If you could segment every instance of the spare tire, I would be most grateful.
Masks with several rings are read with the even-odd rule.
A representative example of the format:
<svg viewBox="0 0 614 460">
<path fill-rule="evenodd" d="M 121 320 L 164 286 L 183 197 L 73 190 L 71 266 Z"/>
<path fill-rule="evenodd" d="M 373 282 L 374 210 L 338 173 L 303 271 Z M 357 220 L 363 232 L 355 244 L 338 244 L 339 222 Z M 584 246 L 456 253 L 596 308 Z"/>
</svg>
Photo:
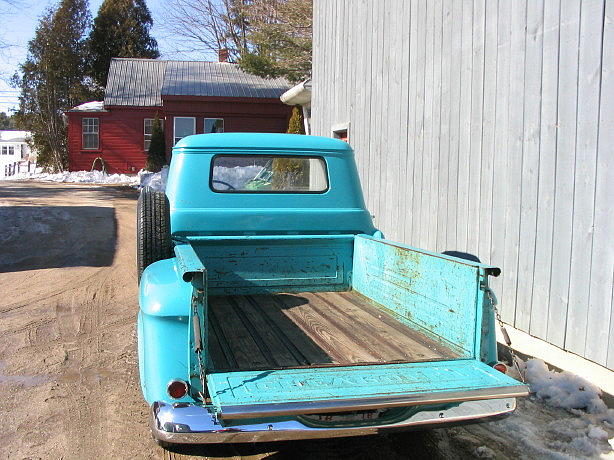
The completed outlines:
<svg viewBox="0 0 614 460">
<path fill-rule="evenodd" d="M 170 230 L 170 219 L 169 202 L 164 192 L 157 191 L 149 187 L 146 187 L 141 190 L 137 205 L 137 272 L 139 281 L 145 268 L 154 262 L 172 257 L 172 244 Z"/>
</svg>

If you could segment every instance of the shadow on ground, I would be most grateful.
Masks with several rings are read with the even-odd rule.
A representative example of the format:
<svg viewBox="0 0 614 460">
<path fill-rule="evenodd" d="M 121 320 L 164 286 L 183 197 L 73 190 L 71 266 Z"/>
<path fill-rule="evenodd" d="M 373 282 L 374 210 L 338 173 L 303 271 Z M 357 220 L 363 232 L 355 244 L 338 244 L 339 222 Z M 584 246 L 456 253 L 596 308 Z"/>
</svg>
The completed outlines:
<svg viewBox="0 0 614 460">
<path fill-rule="evenodd" d="M 335 459 L 360 460 L 431 459 L 459 459 L 472 458 L 472 453 L 461 448 L 455 448 L 455 454 L 451 457 L 441 445 L 447 442 L 442 442 L 440 430 L 426 430 L 382 435 L 345 438 L 268 443 L 174 446 L 165 448 L 170 452 L 195 458 L 201 457 L 210 458 L 258 458 L 304 460 Z"/>
<path fill-rule="evenodd" d="M 50 268 L 85 266 L 99 267 L 110 266 L 114 259 L 117 235 L 115 209 L 111 207 L 85 206 L 9 206 L 0 208 L 0 273 Z"/>
<path fill-rule="evenodd" d="M 138 191 L 133 188 L 127 186 L 115 185 L 89 186 L 76 184 L 38 183 L 35 185 L 30 185 L 26 182 L 4 181 L 0 183 L 0 199 L 22 198 L 27 197 L 32 199 L 43 198 L 61 198 L 62 196 L 75 195 L 86 193 L 90 196 L 94 190 L 97 198 L 102 199 L 138 198 Z"/>
</svg>

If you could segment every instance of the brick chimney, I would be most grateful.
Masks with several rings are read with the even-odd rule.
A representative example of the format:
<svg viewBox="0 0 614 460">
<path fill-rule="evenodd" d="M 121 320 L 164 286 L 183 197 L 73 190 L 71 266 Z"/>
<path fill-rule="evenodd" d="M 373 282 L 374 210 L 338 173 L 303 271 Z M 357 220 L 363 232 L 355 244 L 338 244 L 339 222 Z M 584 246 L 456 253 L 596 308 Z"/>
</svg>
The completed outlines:
<svg viewBox="0 0 614 460">
<path fill-rule="evenodd" d="M 218 50 L 218 58 L 219 62 L 228 62 L 229 56 L 229 50 L 226 48 L 222 48 Z"/>
</svg>

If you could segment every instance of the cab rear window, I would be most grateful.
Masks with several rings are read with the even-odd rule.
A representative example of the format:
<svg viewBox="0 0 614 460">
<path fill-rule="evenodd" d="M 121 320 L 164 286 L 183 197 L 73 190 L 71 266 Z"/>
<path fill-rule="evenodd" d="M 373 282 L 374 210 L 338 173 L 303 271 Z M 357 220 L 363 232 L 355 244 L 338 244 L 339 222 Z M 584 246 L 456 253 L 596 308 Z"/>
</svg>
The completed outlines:
<svg viewBox="0 0 614 460">
<path fill-rule="evenodd" d="M 329 187 L 326 163 L 323 157 L 267 155 L 216 155 L 212 161 L 210 184 L 211 189 L 216 192 L 235 193 L 325 193 Z"/>
</svg>

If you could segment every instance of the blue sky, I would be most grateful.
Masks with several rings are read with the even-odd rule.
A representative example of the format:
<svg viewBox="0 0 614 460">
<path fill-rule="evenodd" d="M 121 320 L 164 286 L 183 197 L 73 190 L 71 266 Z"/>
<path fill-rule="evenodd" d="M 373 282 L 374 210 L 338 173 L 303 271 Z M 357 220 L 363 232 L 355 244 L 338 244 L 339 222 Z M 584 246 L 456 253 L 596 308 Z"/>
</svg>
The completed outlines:
<svg viewBox="0 0 614 460">
<path fill-rule="evenodd" d="M 3 38 L 11 44 L 11 48 L 0 53 L 0 111 L 6 112 L 16 106 L 18 92 L 9 86 L 7 81 L 17 69 L 19 64 L 24 61 L 27 53 L 27 42 L 33 38 L 36 27 L 40 18 L 48 7 L 57 4 L 59 0 L 55 1 L 49 0 L 22 0 L 21 7 L 14 9 L 7 8 L 0 3 L 0 19 Z M 154 19 L 153 35 L 158 41 L 159 47 L 163 58 L 172 59 L 180 56 L 173 50 L 173 37 L 169 37 L 164 34 L 159 26 L 158 21 L 164 8 L 165 0 L 146 0 Z M 90 12 L 94 18 L 103 0 L 90 0 Z M 183 54 L 179 57 L 190 59 L 207 59 L 207 56 L 191 56 Z"/>
</svg>

